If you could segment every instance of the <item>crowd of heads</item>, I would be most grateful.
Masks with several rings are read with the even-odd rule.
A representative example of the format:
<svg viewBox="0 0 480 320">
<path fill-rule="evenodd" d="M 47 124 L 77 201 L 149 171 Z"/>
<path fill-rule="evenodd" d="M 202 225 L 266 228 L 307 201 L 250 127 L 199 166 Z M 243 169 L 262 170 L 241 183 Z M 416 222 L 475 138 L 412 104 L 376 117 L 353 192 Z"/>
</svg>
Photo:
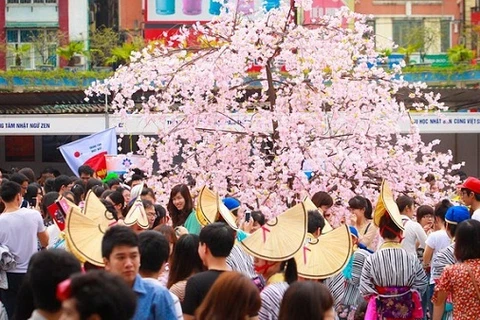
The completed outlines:
<svg viewBox="0 0 480 320">
<path fill-rule="evenodd" d="M 116 221 L 124 219 L 136 199 L 140 198 L 148 220 L 148 230 L 138 230 L 122 225 L 109 227 L 103 236 L 101 247 L 104 269 L 84 272 L 78 259 L 65 250 L 53 249 L 38 252 L 31 257 L 26 279 L 19 295 L 22 299 L 16 310 L 16 319 L 28 319 L 34 309 L 53 314 L 62 312 L 62 319 L 132 319 L 138 301 L 132 288 L 139 274 L 142 278 L 159 279 L 166 274 L 164 286 L 177 294 L 183 300 L 185 288 L 181 289 L 178 284 L 214 266 L 224 264 L 236 244 L 238 233 L 220 219 L 203 227 L 198 235 L 186 232 L 185 225 L 195 208 L 189 188 L 185 183 L 172 188 L 168 203 L 163 206 L 158 204 L 154 190 L 147 186 L 142 172 L 135 172 L 127 182 L 112 174 L 103 181 L 94 177 L 95 173 L 89 166 L 80 166 L 77 177 L 70 177 L 46 168 L 39 177 L 28 167 L 9 174 L 3 173 L 0 191 L 0 212 L 10 203 L 38 210 L 42 214 L 46 226 L 54 225 L 49 207 L 62 197 L 81 207 L 88 193 L 93 192 Z M 417 222 L 427 232 L 444 228 L 450 237 L 456 239 L 455 258 L 460 262 L 480 258 L 480 222 L 469 219 L 475 209 L 480 209 L 480 181 L 469 177 L 458 189 L 458 197 L 471 210 L 445 199 L 433 206 L 416 203 L 414 198 L 402 194 L 395 200 L 399 213 Z M 332 319 L 335 301 L 329 288 L 318 281 L 306 281 L 298 275 L 296 258 L 291 257 L 275 261 L 253 255 L 251 266 L 255 273 L 266 280 L 281 272 L 288 287 L 279 306 L 278 319 L 305 319 L 315 317 L 319 319 Z M 259 288 L 249 276 L 238 272 L 224 272 L 219 276 L 194 312 L 195 319 L 245 319 L 258 313 L 262 305 Z M 350 230 L 355 244 L 373 252 L 376 248 L 376 241 L 402 241 L 404 228 L 388 214 L 381 215 L 377 223 L 373 223 L 375 209 L 370 199 L 356 194 L 343 205 L 350 213 L 352 220 L 342 219 L 341 223 L 352 225 Z M 341 206 L 326 191 L 314 193 L 311 199 L 317 210 L 307 210 L 308 233 L 317 238 L 322 236 L 326 227 L 335 224 L 333 206 Z M 253 233 L 266 224 L 266 217 L 259 211 L 244 210 L 237 198 L 224 198 L 224 203 L 240 224 L 248 222 L 248 232 Z M 85 263 L 85 269 L 98 269 Z M 427 176 L 426 182 L 436 182 Z M 251 221 L 244 220 L 247 215 Z"/>
</svg>

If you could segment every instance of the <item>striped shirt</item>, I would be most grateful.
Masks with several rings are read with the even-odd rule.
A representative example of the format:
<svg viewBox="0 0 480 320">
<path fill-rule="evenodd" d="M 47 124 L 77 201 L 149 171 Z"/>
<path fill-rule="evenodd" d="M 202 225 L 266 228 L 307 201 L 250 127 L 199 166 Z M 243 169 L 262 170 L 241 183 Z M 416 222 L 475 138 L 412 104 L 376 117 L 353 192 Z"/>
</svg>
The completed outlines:
<svg viewBox="0 0 480 320">
<path fill-rule="evenodd" d="M 345 291 L 343 297 L 342 304 L 352 306 L 357 306 L 363 299 L 360 294 L 359 288 L 360 284 L 360 280 L 364 263 L 367 258 L 372 254 L 364 249 L 359 249 L 354 252 L 353 257 L 353 261 L 351 275 L 351 279 L 345 279 Z"/>
<path fill-rule="evenodd" d="M 398 248 L 383 248 L 368 257 L 365 261 L 360 280 L 360 292 L 364 297 L 368 297 L 372 295 L 379 295 L 375 287 L 409 287 L 418 290 L 421 295 L 428 286 L 428 278 L 423 268 L 415 254 L 409 254 L 404 249 Z"/>
<path fill-rule="evenodd" d="M 432 262 L 431 269 L 432 280 L 436 280 L 440 278 L 443 272 L 443 271 L 447 266 L 455 264 L 457 262 L 455 257 L 454 254 L 454 245 L 452 242 L 452 244 L 445 248 L 439 251 L 435 257 Z"/>
<path fill-rule="evenodd" d="M 344 278 L 342 273 L 338 273 L 338 274 L 324 280 L 323 283 L 329 290 L 334 300 L 334 304 L 335 306 L 339 305 L 342 301 L 344 294 L 345 285 Z"/>
<path fill-rule="evenodd" d="M 257 276 L 254 270 L 253 261 L 253 257 L 245 252 L 243 248 L 239 244 L 235 244 L 226 260 L 227 265 L 231 268 L 232 271 L 236 271 L 241 273 L 245 275 L 251 279 L 258 277 Z"/>
<path fill-rule="evenodd" d="M 267 285 L 264 289 L 260 294 L 261 300 L 261 307 L 258 314 L 258 320 L 277 320 L 279 315 L 281 301 L 282 301 L 284 293 L 285 293 L 289 286 L 287 282 L 278 282 Z"/>
</svg>

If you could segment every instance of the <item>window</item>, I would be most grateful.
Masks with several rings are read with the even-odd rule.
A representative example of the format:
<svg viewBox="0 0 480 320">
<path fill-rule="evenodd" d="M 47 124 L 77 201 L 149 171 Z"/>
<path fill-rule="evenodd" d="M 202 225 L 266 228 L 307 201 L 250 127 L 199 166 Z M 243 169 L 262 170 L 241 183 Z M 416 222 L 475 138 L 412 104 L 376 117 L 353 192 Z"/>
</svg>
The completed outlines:
<svg viewBox="0 0 480 320">
<path fill-rule="evenodd" d="M 57 56 L 56 51 L 59 39 L 58 30 L 54 29 L 9 29 L 6 31 L 7 45 L 7 67 L 15 66 L 27 69 L 34 69 L 40 65 L 47 65 L 57 66 Z"/>
<path fill-rule="evenodd" d="M 441 52 L 447 52 L 450 47 L 451 29 L 451 20 L 441 20 L 440 23 L 441 44 Z"/>
<path fill-rule="evenodd" d="M 419 44 L 421 46 L 419 50 L 423 50 L 424 41 L 423 40 L 424 37 L 423 32 L 423 20 L 408 19 L 406 20 L 393 20 L 393 41 L 400 47 L 407 47 L 410 45 L 415 45 Z"/>
</svg>

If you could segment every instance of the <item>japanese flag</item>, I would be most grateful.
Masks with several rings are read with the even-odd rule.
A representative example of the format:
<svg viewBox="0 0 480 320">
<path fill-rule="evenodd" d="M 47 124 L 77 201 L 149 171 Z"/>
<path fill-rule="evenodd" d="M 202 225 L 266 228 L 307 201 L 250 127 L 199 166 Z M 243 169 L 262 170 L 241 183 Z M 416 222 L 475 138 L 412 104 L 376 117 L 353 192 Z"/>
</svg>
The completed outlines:
<svg viewBox="0 0 480 320">
<path fill-rule="evenodd" d="M 82 165 L 89 165 L 95 171 L 97 178 L 103 178 L 107 175 L 105 156 L 107 154 L 117 154 L 117 139 L 116 137 L 115 128 L 111 128 L 106 130 L 89 136 L 72 142 L 65 145 L 60 146 L 60 151 L 72 171 L 78 176 L 78 168 Z"/>
</svg>

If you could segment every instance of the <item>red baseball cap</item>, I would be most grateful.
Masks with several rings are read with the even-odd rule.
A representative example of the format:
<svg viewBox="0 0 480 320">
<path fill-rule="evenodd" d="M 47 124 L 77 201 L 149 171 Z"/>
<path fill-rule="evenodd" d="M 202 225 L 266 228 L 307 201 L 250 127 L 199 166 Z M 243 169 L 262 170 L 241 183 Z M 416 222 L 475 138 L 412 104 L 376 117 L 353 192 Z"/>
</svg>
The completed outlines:
<svg viewBox="0 0 480 320">
<path fill-rule="evenodd" d="M 480 180 L 474 177 L 468 177 L 464 182 L 464 183 L 458 186 L 461 188 L 468 189 L 474 192 L 475 193 L 480 194 Z"/>
</svg>

